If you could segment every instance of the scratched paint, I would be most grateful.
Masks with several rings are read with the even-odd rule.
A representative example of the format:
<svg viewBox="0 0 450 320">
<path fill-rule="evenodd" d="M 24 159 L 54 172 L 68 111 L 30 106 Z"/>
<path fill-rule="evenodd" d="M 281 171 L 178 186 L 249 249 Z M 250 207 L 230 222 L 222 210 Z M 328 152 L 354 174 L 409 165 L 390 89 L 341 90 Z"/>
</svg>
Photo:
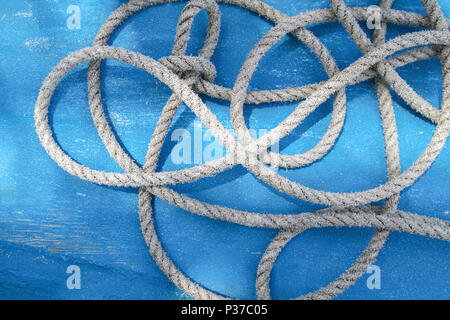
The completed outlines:
<svg viewBox="0 0 450 320">
<path fill-rule="evenodd" d="M 91 44 L 101 24 L 123 1 L 77 1 L 82 17 L 80 30 L 69 30 L 66 26 L 68 0 L 19 1 L 2 4 L 0 13 L 0 130 L 0 298 L 111 299 L 115 298 L 182 299 L 189 298 L 166 279 L 150 257 L 139 228 L 137 189 L 103 187 L 85 182 L 66 173 L 51 160 L 40 145 L 34 130 L 33 107 L 42 81 L 59 60 L 71 52 Z M 195 216 L 157 199 L 154 203 L 157 230 L 168 253 L 188 276 L 211 289 L 238 298 L 255 298 L 254 283 L 258 261 L 276 231 L 252 229 Z M 354 191 L 367 189 L 384 182 L 386 173 L 381 125 L 373 82 L 369 81 L 347 89 L 348 113 L 342 136 L 326 158 L 308 167 L 291 171 L 280 170 L 281 174 L 311 187 L 334 191 Z M 448 298 L 450 285 L 449 269 L 450 251 L 447 243 L 393 232 L 376 262 L 382 271 L 382 290 L 367 290 L 365 275 L 340 298 Z M 322 230 L 311 230 L 296 238 L 281 254 L 273 270 L 272 293 L 275 298 L 290 298 L 324 286 L 349 267 L 367 243 L 373 231 L 366 229 L 327 228 Z M 170 93 L 166 86 L 144 72 L 121 63 L 108 61 L 103 66 L 102 92 L 107 114 L 121 142 L 138 163 L 143 164 L 149 140 L 161 111 Z M 51 119 L 58 143 L 76 160 L 95 169 L 118 171 L 122 170 L 110 158 L 95 131 L 88 108 L 86 76 L 87 68 L 86 63 L 67 74 L 56 91 L 51 108 Z M 266 186 L 239 166 L 215 177 L 174 187 L 178 191 L 198 199 L 243 210 L 267 212 L 294 213 L 314 210 L 320 207 L 281 194 Z M 250 84 L 251 89 L 279 89 L 325 80 L 326 75 L 316 58 L 297 40 L 285 36 L 262 60 Z M 217 84 L 232 87 L 241 66 L 252 47 L 272 26 L 260 18 L 241 9 L 222 5 L 222 31 L 217 50 L 212 59 L 217 69 Z M 134 50 L 157 59 L 170 54 L 178 18 L 184 4 L 168 4 L 145 10 L 125 22 L 114 35 L 109 44 Z M 412 187 L 401 194 L 400 209 L 448 220 L 450 180 L 450 152 L 448 144 L 430 170 Z M 399 132 L 402 170 L 410 166 L 425 148 L 432 135 L 434 126 L 413 114 L 396 96 L 394 104 Z M 294 154 L 308 150 L 318 142 L 329 124 L 332 101 L 327 101 L 279 145 L 284 154 Z M 439 60 L 432 59 L 400 68 L 399 72 L 413 88 L 437 107 L 442 99 Z M 336 22 L 309 28 L 327 45 L 341 70 L 362 55 L 349 37 Z M 270 129 L 283 120 L 295 107 L 295 102 L 245 108 L 245 116 L 251 129 Z M 328 7 L 328 1 L 271 1 L 266 2 L 289 15 L 312 9 Z M 206 14 L 201 14 L 195 20 L 188 52 L 194 55 L 201 46 L 207 24 Z M 232 129 L 227 102 L 201 97 L 228 129 Z M 183 127 L 193 133 L 195 116 L 183 105 L 176 116 L 171 131 Z M 80 266 L 82 274 L 82 290 L 66 289 L 66 267 L 74 264 Z M 172 163 L 169 155 L 174 142 L 166 141 L 161 155 L 160 170 L 176 170 L 184 167 Z M 394 8 L 424 13 L 419 0 L 397 0 Z M 389 25 L 389 38 L 414 29 Z M 371 5 L 376 1 L 346 1 L 350 5 Z M 446 15 L 450 18 L 450 4 L 439 0 Z"/>
</svg>

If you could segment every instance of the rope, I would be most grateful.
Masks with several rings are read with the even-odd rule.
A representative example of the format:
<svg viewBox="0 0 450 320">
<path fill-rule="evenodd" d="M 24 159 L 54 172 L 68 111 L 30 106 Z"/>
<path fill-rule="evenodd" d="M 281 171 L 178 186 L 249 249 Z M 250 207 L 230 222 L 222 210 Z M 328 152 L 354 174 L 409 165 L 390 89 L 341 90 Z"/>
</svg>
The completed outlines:
<svg viewBox="0 0 450 320">
<path fill-rule="evenodd" d="M 380 0 L 381 28 L 375 31 L 372 42 L 358 24 L 358 20 L 365 20 L 369 17 L 367 8 L 347 7 L 343 0 L 330 0 L 332 8 L 305 12 L 293 17 L 289 17 L 259 0 L 228 0 L 218 1 L 247 9 L 274 23 L 274 27 L 257 43 L 247 56 L 232 89 L 213 84 L 217 71 L 210 61 L 219 39 L 220 29 L 220 10 L 215 0 L 192 0 L 184 8 L 179 19 L 171 55 L 158 60 L 121 48 L 108 46 L 109 37 L 122 22 L 136 13 L 150 6 L 179 0 L 133 0 L 117 8 L 101 27 L 92 46 L 79 50 L 62 59 L 46 78 L 40 90 L 35 107 L 35 125 L 40 142 L 52 159 L 64 170 L 84 180 L 103 185 L 139 187 L 139 213 L 142 231 L 152 256 L 160 268 L 176 286 L 194 298 L 201 299 L 224 299 L 229 298 L 211 291 L 190 279 L 173 263 L 163 248 L 155 229 L 152 207 L 153 195 L 175 206 L 199 215 L 247 226 L 282 229 L 269 245 L 259 263 L 256 282 L 257 297 L 261 299 L 270 299 L 270 273 L 278 254 L 293 237 L 310 228 L 336 226 L 377 228 L 367 247 L 348 270 L 327 286 L 298 298 L 305 299 L 333 299 L 358 280 L 375 260 L 386 240 L 390 229 L 450 241 L 450 222 L 398 210 L 399 193 L 414 183 L 432 164 L 443 148 L 450 131 L 450 21 L 444 17 L 436 0 L 422 0 L 427 16 L 391 9 L 394 0 Z M 350 193 L 333 193 L 306 187 L 279 175 L 268 167 L 300 168 L 323 158 L 334 145 L 343 128 L 346 112 L 346 87 L 372 78 L 375 80 L 384 135 L 388 182 L 373 189 Z M 173 92 L 163 109 L 150 142 L 144 166 L 140 167 L 120 145 L 107 120 L 102 103 L 100 84 L 100 67 L 102 59 L 112 59 L 124 62 L 146 71 L 167 85 Z M 89 103 L 92 117 L 98 132 L 110 155 L 126 173 L 120 173 L 94 170 L 76 162 L 56 144 L 48 118 L 48 111 L 54 90 L 66 73 L 85 61 L 89 61 L 88 76 Z M 167 185 L 192 182 L 227 170 L 241 164 L 258 178 L 280 191 L 303 200 L 330 206 L 317 212 L 296 214 L 274 214 L 247 212 L 202 202 L 177 193 Z M 278 90 L 247 91 L 248 85 L 263 55 L 285 35 L 290 33 L 301 40 L 318 58 L 330 80 L 304 86 Z M 174 116 L 183 101 L 228 151 L 223 158 L 178 171 L 156 172 L 161 149 Z M 401 173 L 397 131 L 390 87 L 426 120 L 436 123 L 436 128 L 428 147 L 409 168 Z M 267 151 L 269 147 L 287 135 L 333 94 L 334 104 L 330 125 L 321 140 L 311 149 L 301 154 L 283 155 Z M 419 96 L 394 69 L 399 67 L 436 56 L 441 58 L 443 81 L 443 97 L 441 109 L 436 108 Z M 339 20 L 364 55 L 345 69 L 340 71 L 326 47 L 306 26 L 334 20 Z M 243 117 L 243 104 L 304 100 L 276 127 L 257 140 L 252 137 Z M 186 50 L 194 17 L 203 10 L 208 14 L 208 28 L 204 44 L 197 56 L 186 56 Z M 230 101 L 230 115 L 237 139 L 226 129 L 199 97 L 200 92 L 212 97 Z M 408 33 L 385 42 L 387 22 L 428 28 L 432 30 Z M 383 207 L 370 206 L 370 202 L 386 200 Z"/>
</svg>

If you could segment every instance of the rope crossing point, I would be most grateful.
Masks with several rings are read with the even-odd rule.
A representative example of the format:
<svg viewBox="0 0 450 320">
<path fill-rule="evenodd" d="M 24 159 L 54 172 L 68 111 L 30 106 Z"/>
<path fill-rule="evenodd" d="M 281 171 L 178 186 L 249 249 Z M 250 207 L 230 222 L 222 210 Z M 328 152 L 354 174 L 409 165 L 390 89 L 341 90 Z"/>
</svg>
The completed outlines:
<svg viewBox="0 0 450 320">
<path fill-rule="evenodd" d="M 152 197 L 156 196 L 175 206 L 199 215 L 252 227 L 276 228 L 281 230 L 268 246 L 259 263 L 256 282 L 257 297 L 261 299 L 270 299 L 269 285 L 271 269 L 279 253 L 292 238 L 307 229 L 334 226 L 377 227 L 369 244 L 351 267 L 337 279 L 326 286 L 298 299 L 330 299 L 336 297 L 361 277 L 375 260 L 386 240 L 390 229 L 450 241 L 450 222 L 398 210 L 399 193 L 414 183 L 432 164 L 443 148 L 450 131 L 450 21 L 445 18 L 436 0 L 421 0 L 428 14 L 423 15 L 391 9 L 394 0 L 380 0 L 381 25 L 369 40 L 357 21 L 370 18 L 367 8 L 347 7 L 343 0 L 329 0 L 332 8 L 305 12 L 291 18 L 259 0 L 230 0 L 218 1 L 247 9 L 274 23 L 274 27 L 256 44 L 247 57 L 232 89 L 213 84 L 217 72 L 211 61 L 220 33 L 220 10 L 215 0 L 192 0 L 184 8 L 179 19 L 172 54 L 157 61 L 138 53 L 107 45 L 110 36 L 122 22 L 136 13 L 150 6 L 179 0 L 133 0 L 117 8 L 101 27 L 92 46 L 75 52 L 60 61 L 43 82 L 35 107 L 35 126 L 41 143 L 52 159 L 66 171 L 84 180 L 103 185 L 139 187 L 139 212 L 142 231 L 152 256 L 160 268 L 174 284 L 191 296 L 198 299 L 228 299 L 193 281 L 179 270 L 164 250 L 155 229 L 152 210 Z M 308 165 L 325 156 L 335 143 L 343 127 L 346 111 L 346 87 L 371 78 L 375 79 L 377 95 L 384 134 L 388 179 L 386 183 L 375 188 L 360 192 L 348 193 L 334 193 L 309 188 L 275 173 L 268 165 L 287 168 L 298 168 Z M 164 107 L 150 142 L 144 166 L 140 167 L 119 144 L 107 120 L 102 103 L 100 84 L 100 66 L 102 58 L 118 60 L 145 70 L 170 87 L 173 93 Z M 84 61 L 89 61 L 88 77 L 89 105 L 96 128 L 111 157 L 122 167 L 125 173 L 106 172 L 91 169 L 76 162 L 62 150 L 55 140 L 48 119 L 48 111 L 53 92 L 66 73 Z M 291 215 L 246 212 L 202 202 L 175 192 L 168 185 L 195 181 L 229 169 L 240 163 L 260 179 L 280 191 L 303 200 L 330 206 L 316 212 Z M 298 38 L 317 56 L 329 77 L 327 81 L 289 89 L 256 91 L 247 91 L 251 77 L 263 55 L 285 35 L 290 33 Z M 157 162 L 164 141 L 175 114 L 183 101 L 228 151 L 223 158 L 178 171 L 157 172 Z M 422 116 L 436 124 L 435 131 L 426 149 L 411 166 L 401 174 L 397 130 L 390 89 L 394 91 Z M 287 135 L 333 94 L 334 104 L 330 125 L 318 144 L 306 152 L 295 155 L 284 155 L 267 151 L 269 147 Z M 419 96 L 395 70 L 403 65 L 437 56 L 441 60 L 443 83 L 442 107 L 438 109 Z M 344 70 L 339 70 L 332 56 L 319 39 L 305 27 L 311 24 L 339 20 L 364 55 Z M 244 121 L 243 104 L 302 100 L 294 111 L 270 132 L 255 141 Z M 206 38 L 198 56 L 186 56 L 186 50 L 194 17 L 202 10 L 207 11 L 209 20 Z M 230 101 L 230 115 L 237 139 L 225 128 L 199 97 L 199 93 Z M 387 22 L 428 28 L 430 30 L 409 33 L 385 42 Z M 371 202 L 386 200 L 382 207 L 370 206 Z M 404 48 L 409 50 L 393 55 Z"/>
</svg>

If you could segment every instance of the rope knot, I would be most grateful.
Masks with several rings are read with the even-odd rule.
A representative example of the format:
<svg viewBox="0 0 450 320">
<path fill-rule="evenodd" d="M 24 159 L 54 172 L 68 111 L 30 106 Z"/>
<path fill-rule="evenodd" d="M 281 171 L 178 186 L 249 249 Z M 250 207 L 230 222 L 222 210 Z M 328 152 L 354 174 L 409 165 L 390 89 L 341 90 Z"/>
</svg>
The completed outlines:
<svg viewBox="0 0 450 320">
<path fill-rule="evenodd" d="M 216 69 L 213 63 L 206 59 L 202 57 L 196 56 L 175 56 L 171 55 L 171 56 L 164 57 L 158 60 L 160 63 L 183 79 L 194 78 L 197 82 L 197 76 L 202 75 L 204 79 L 208 81 L 213 82 L 216 76 Z"/>
<path fill-rule="evenodd" d="M 183 79 L 187 80 L 191 86 L 195 85 L 200 75 L 206 80 L 213 82 L 216 75 L 216 68 L 210 61 L 217 44 L 220 32 L 220 10 L 215 0 L 191 0 L 184 8 L 179 18 L 173 47 L 171 56 L 162 58 L 158 61 Z M 206 11 L 208 15 L 208 28 L 204 43 L 202 48 L 199 52 L 198 56 L 187 56 L 186 51 L 192 25 L 195 17 L 202 10 Z"/>
</svg>

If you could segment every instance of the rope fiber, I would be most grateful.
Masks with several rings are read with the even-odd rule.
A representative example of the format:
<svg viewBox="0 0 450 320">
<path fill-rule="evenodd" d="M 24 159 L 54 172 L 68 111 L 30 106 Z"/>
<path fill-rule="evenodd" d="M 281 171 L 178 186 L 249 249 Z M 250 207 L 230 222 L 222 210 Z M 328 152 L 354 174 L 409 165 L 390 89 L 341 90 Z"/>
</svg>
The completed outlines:
<svg viewBox="0 0 450 320">
<path fill-rule="evenodd" d="M 251 50 L 242 66 L 233 88 L 226 88 L 213 83 L 216 76 L 216 68 L 210 60 L 214 53 L 220 34 L 220 9 L 215 0 L 191 0 L 184 8 L 179 19 L 171 55 L 157 60 L 122 48 L 107 46 L 111 35 L 122 22 L 142 10 L 151 6 L 180 0 L 131 0 L 115 10 L 101 27 L 92 46 L 73 52 L 58 63 L 43 82 L 35 106 L 35 125 L 40 142 L 52 159 L 67 172 L 84 180 L 101 185 L 139 187 L 139 214 L 142 232 L 152 256 L 160 268 L 177 287 L 196 299 L 229 299 L 194 282 L 175 265 L 164 250 L 155 228 L 152 204 L 154 196 L 182 209 L 202 216 L 247 226 L 280 229 L 261 258 L 257 271 L 256 290 L 258 299 L 270 299 L 270 273 L 279 253 L 290 240 L 307 229 L 335 226 L 377 228 L 366 248 L 349 269 L 328 285 L 296 299 L 333 299 L 357 281 L 375 261 L 391 230 L 405 232 L 450 241 L 450 221 L 405 212 L 398 209 L 399 193 L 411 185 L 428 170 L 443 148 L 450 131 L 450 20 L 445 18 L 436 0 L 422 0 L 426 15 L 391 9 L 394 0 L 381 0 L 379 5 L 381 22 L 379 28 L 374 30 L 372 41 L 358 24 L 371 16 L 368 8 L 347 6 L 343 0 L 330 0 L 331 8 L 310 11 L 291 17 L 258 0 L 223 0 L 219 2 L 242 7 L 272 22 L 274 26 Z M 268 167 L 300 168 L 323 158 L 334 145 L 342 130 L 346 114 L 346 87 L 370 79 L 374 79 L 384 134 L 388 181 L 376 188 L 352 193 L 337 193 L 309 188 L 280 175 Z M 140 167 L 121 146 L 108 122 L 102 102 L 100 83 L 100 68 L 102 59 L 115 59 L 147 71 L 169 87 L 173 92 L 163 109 L 150 142 L 144 165 Z M 89 65 L 87 78 L 90 110 L 98 133 L 110 155 L 123 169 L 124 173 L 93 170 L 77 162 L 64 152 L 55 140 L 48 115 L 51 98 L 60 81 L 71 69 L 87 61 Z M 175 192 L 170 185 L 195 181 L 227 170 L 237 165 L 242 165 L 259 179 L 281 192 L 303 200 L 329 206 L 316 212 L 293 214 L 272 214 L 241 211 L 200 201 Z M 262 56 L 284 36 L 290 33 L 304 43 L 318 58 L 330 80 L 304 86 L 278 90 L 247 91 L 248 86 Z M 181 170 L 161 172 L 157 171 L 158 158 L 173 118 L 183 101 L 227 150 L 227 155 L 219 159 Z M 391 89 L 424 118 L 436 124 L 435 131 L 426 149 L 409 168 L 401 172 L 397 130 L 391 95 Z M 311 149 L 301 154 L 285 155 L 268 151 L 269 147 L 287 135 L 321 104 L 334 95 L 331 123 L 321 140 Z M 438 56 L 442 65 L 443 92 L 441 109 L 436 108 L 415 92 L 397 72 L 397 67 Z M 364 55 L 344 70 L 340 70 L 325 45 L 306 27 L 311 24 L 339 20 Z M 274 128 L 258 139 L 254 139 L 244 120 L 243 109 L 244 103 L 251 104 L 302 100 L 293 112 Z M 185 55 L 195 15 L 204 10 L 208 15 L 208 29 L 203 45 L 197 56 Z M 202 94 L 230 102 L 230 115 L 236 138 L 221 123 L 197 95 Z M 387 22 L 428 28 L 430 30 L 407 33 L 386 42 Z M 385 199 L 384 206 L 374 206 L 370 203 Z"/>
</svg>

